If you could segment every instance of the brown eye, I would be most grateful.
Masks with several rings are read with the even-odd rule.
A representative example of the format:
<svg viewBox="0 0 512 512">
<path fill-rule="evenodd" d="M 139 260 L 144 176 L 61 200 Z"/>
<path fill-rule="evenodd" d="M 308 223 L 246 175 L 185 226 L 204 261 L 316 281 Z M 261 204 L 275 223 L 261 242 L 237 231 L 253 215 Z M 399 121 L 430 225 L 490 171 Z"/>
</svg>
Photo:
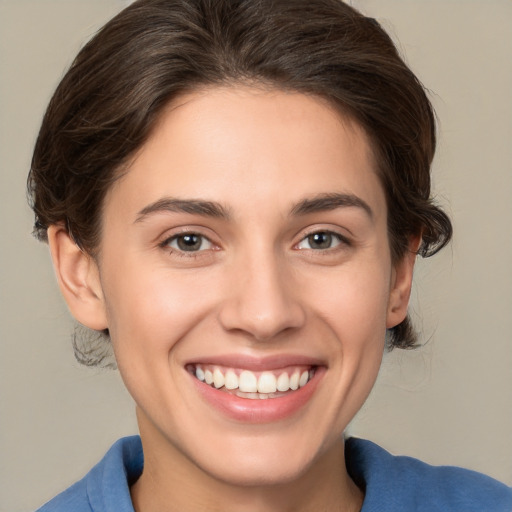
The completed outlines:
<svg viewBox="0 0 512 512">
<path fill-rule="evenodd" d="M 167 241 L 166 244 L 170 248 L 184 252 L 196 252 L 211 249 L 212 243 L 205 237 L 199 234 L 193 233 L 187 233 L 183 234 L 177 235 Z"/>
<path fill-rule="evenodd" d="M 333 238 L 331 234 L 326 232 L 319 232 L 308 236 L 308 243 L 312 249 L 326 249 L 331 247 L 332 245 Z"/>
<path fill-rule="evenodd" d="M 297 246 L 298 249 L 320 250 L 324 250 L 331 249 L 339 245 L 345 241 L 341 236 L 335 233 L 327 231 L 320 231 L 312 233 L 299 242 Z"/>
</svg>

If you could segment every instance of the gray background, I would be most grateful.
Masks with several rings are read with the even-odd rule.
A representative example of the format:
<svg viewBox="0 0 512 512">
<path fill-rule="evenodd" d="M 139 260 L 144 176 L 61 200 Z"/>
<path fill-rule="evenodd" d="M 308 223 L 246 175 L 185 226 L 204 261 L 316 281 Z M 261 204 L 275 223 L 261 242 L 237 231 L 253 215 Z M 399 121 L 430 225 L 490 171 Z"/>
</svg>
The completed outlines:
<svg viewBox="0 0 512 512">
<path fill-rule="evenodd" d="M 512 484 L 512 171 L 512 2 L 508 0 L 354 0 L 352 4 L 378 19 L 398 40 L 408 62 L 431 91 L 440 121 L 434 181 L 439 200 L 453 216 L 456 234 L 452 247 L 432 259 L 418 262 L 411 310 L 427 344 L 417 352 L 394 352 L 387 356 L 375 391 L 349 430 L 352 434 L 370 438 L 394 452 L 410 454 L 436 464 L 456 464 L 479 470 Z M 72 323 L 55 284 L 47 247 L 30 238 L 32 216 L 25 202 L 25 181 L 32 149 L 43 111 L 52 91 L 79 47 L 101 24 L 129 2 L 118 0 L 0 0 L 0 251 L 0 512 L 30 511 L 83 475 L 118 437 L 136 432 L 132 403 L 116 372 L 84 369 L 74 361 L 70 341 Z"/>
</svg>

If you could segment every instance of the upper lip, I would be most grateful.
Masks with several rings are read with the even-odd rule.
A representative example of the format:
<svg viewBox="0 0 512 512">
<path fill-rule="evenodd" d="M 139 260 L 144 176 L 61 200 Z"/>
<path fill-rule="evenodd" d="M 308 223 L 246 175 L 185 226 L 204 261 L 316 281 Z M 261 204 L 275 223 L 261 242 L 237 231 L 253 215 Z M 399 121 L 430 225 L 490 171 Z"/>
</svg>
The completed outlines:
<svg viewBox="0 0 512 512">
<path fill-rule="evenodd" d="M 320 359 L 304 355 L 284 354 L 279 354 L 261 357 L 257 357 L 244 354 L 226 354 L 224 355 L 207 356 L 188 361 L 185 366 L 201 364 L 208 365 L 216 365 L 228 367 L 244 369 L 254 371 L 276 370 L 292 366 L 326 366 L 326 363 Z"/>
</svg>

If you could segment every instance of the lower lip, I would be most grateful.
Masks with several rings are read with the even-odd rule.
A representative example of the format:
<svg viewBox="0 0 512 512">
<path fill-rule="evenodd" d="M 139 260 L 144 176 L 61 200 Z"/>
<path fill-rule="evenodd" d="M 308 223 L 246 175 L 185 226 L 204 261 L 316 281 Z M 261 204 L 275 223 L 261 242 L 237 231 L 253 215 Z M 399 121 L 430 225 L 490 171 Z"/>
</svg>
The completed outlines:
<svg viewBox="0 0 512 512">
<path fill-rule="evenodd" d="M 194 376 L 190 376 L 202 397 L 215 408 L 228 417 L 237 421 L 256 424 L 273 422 L 289 418 L 305 406 L 315 392 L 319 382 L 325 372 L 325 368 L 317 368 L 313 377 L 304 387 L 277 398 L 257 399 L 242 398 L 227 392 L 220 391 L 213 387 L 198 380 Z"/>
</svg>

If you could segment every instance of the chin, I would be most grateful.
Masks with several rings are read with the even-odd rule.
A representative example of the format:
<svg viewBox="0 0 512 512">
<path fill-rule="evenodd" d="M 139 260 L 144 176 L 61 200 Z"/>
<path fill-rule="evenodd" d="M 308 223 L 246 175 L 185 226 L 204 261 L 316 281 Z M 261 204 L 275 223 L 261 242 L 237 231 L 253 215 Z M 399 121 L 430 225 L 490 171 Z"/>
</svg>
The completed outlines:
<svg viewBox="0 0 512 512">
<path fill-rule="evenodd" d="M 218 480 L 230 485 L 246 487 L 275 486 L 285 485 L 299 479 L 313 465 L 313 457 L 305 453 L 298 453 L 294 451 L 274 450 L 270 449 L 262 451 L 258 448 L 248 448 L 241 452 L 233 450 L 220 459 L 221 463 L 212 464 L 212 460 L 204 461 L 203 470 Z"/>
<path fill-rule="evenodd" d="M 253 428 L 249 428 L 250 433 L 242 432 L 236 428 L 222 432 L 211 432 L 194 445 L 186 455 L 201 471 L 226 484 L 245 487 L 274 486 L 284 485 L 299 480 L 304 474 L 309 472 L 332 454 L 339 456 L 337 447 L 342 445 L 342 435 L 326 436 L 308 429 L 307 435 L 298 423 L 291 425 L 277 425 Z"/>
</svg>

